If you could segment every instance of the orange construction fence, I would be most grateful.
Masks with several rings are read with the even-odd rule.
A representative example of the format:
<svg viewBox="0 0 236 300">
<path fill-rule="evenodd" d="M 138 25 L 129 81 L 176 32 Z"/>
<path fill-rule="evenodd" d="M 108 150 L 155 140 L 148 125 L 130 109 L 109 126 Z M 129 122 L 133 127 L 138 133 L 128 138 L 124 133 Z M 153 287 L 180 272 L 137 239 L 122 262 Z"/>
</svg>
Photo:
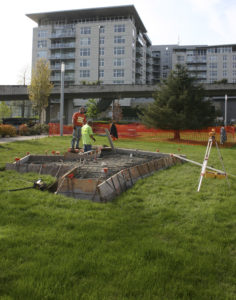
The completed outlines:
<svg viewBox="0 0 236 300">
<path fill-rule="evenodd" d="M 149 141 L 160 141 L 162 140 L 173 141 L 175 133 L 175 130 L 167 130 L 148 128 L 143 125 L 139 123 L 132 123 L 130 124 L 116 124 L 117 129 L 119 138 L 137 139 Z M 180 142 L 184 142 L 192 144 L 204 144 L 208 141 L 209 133 L 213 127 L 208 128 L 199 130 L 180 130 Z M 97 122 L 93 122 L 93 130 L 95 134 L 101 135 L 105 135 L 105 128 L 110 129 L 111 124 L 106 124 Z M 234 125 L 225 127 L 227 135 L 227 145 L 236 144 L 235 129 Z M 49 135 L 60 135 L 60 123 L 49 123 Z M 73 125 L 64 125 L 63 134 L 72 134 L 73 130 Z M 214 128 L 216 132 L 216 139 L 219 143 L 220 139 L 220 131 L 221 127 L 219 126 Z"/>
</svg>

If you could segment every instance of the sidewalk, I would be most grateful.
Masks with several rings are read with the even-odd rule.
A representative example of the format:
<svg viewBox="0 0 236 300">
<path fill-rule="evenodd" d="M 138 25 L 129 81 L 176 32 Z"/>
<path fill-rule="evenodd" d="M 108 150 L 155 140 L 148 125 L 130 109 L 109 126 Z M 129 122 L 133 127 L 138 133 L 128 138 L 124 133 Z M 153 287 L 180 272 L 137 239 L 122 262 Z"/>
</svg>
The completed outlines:
<svg viewBox="0 0 236 300">
<path fill-rule="evenodd" d="M 36 135 L 34 136 L 20 136 L 12 137 L 4 138 L 0 138 L 0 144 L 14 142 L 18 141 L 33 140 L 44 138 L 49 136 L 47 135 Z"/>
</svg>

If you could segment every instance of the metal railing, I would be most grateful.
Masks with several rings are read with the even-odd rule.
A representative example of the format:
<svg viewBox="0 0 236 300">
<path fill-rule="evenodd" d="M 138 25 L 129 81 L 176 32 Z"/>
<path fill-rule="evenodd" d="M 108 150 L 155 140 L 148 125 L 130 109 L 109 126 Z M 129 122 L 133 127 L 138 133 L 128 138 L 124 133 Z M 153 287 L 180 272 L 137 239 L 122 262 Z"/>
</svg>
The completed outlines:
<svg viewBox="0 0 236 300">
<path fill-rule="evenodd" d="M 75 48 L 75 43 L 60 43 L 58 44 L 51 44 L 50 49 L 54 49 L 67 48 Z"/>
<path fill-rule="evenodd" d="M 75 32 L 69 31 L 64 31 L 66 32 L 61 32 L 51 33 L 50 38 L 56 38 L 71 37 L 75 37 Z"/>
<path fill-rule="evenodd" d="M 74 53 L 72 54 L 60 54 L 52 55 L 48 58 L 51 59 L 60 59 L 58 60 L 63 59 L 75 59 L 75 55 Z"/>
<path fill-rule="evenodd" d="M 51 65 L 50 68 L 52 70 L 61 70 L 61 64 L 56 64 L 58 65 Z M 65 65 L 65 70 L 74 70 L 75 69 L 75 65 Z"/>
</svg>

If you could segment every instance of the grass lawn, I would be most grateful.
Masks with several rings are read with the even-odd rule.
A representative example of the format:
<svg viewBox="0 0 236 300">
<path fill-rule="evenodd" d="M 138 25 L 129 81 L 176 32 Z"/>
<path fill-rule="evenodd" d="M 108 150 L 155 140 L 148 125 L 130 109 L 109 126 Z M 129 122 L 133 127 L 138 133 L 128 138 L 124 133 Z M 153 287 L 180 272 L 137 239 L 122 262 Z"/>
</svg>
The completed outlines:
<svg viewBox="0 0 236 300">
<path fill-rule="evenodd" d="M 203 179 L 201 191 L 197 193 L 200 167 L 186 163 L 156 173 L 148 178 L 138 181 L 135 186 L 110 203 L 100 204 L 84 200 L 77 200 L 32 189 L 14 192 L 4 192 L 3 190 L 31 185 L 38 178 L 38 174 L 20 174 L 10 171 L 2 171 L 6 162 L 12 162 L 15 157 L 25 156 L 26 152 L 38 154 L 55 150 L 65 152 L 70 144 L 70 137 L 52 137 L 43 139 L 5 144 L 0 145 L 0 231 L 0 300 L 31 299 L 149 299 L 171 300 L 182 299 L 223 299 L 236 299 L 236 266 L 235 262 L 236 228 L 236 178 L 229 178 L 231 188 L 229 189 L 225 180 Z M 114 143 L 119 147 L 133 148 L 172 153 L 186 154 L 189 159 L 202 162 L 207 147 L 154 142 L 145 143 L 133 140 L 120 140 Z M 226 169 L 229 173 L 236 175 L 236 147 L 221 149 Z M 209 165 L 222 170 L 215 147 L 211 151 Z M 96 144 L 108 144 L 106 138 L 98 137 Z M 44 175 L 45 182 L 51 182 L 52 178 Z"/>
</svg>

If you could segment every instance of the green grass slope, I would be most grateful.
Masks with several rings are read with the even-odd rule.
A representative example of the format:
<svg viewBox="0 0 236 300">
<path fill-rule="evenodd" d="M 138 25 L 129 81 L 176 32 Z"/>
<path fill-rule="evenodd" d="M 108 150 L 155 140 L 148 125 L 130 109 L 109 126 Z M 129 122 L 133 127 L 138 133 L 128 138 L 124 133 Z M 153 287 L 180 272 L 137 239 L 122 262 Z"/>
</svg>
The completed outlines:
<svg viewBox="0 0 236 300">
<path fill-rule="evenodd" d="M 70 198 L 39 191 L 34 189 L 14 192 L 2 191 L 9 189 L 29 186 L 38 178 L 37 174 L 20 174 L 10 171 L 0 171 L 0 299 L 162 299 L 236 299 L 235 285 L 236 271 L 235 260 L 236 228 L 235 219 L 236 183 L 233 177 L 229 179 L 231 187 L 229 189 L 225 180 L 203 179 L 201 191 L 196 193 L 201 168 L 187 163 L 177 165 L 169 169 L 158 172 L 148 178 L 138 181 L 134 187 L 123 194 L 112 203 L 102 204 Z M 65 151 L 71 142 L 69 137 L 55 137 L 39 140 L 0 145 L 1 162 L 2 166 L 17 156 L 23 157 L 27 151 L 33 153 L 43 153 L 47 150 Z M 124 140 L 115 143 L 120 147 L 143 149 L 154 151 L 158 148 L 162 152 L 186 154 L 190 159 L 202 162 L 205 152 L 205 147 L 162 143 L 146 143 Z M 227 171 L 236 175 L 236 164 L 235 160 L 236 148 L 221 150 Z M 216 150 L 212 148 L 209 164 L 217 168 L 221 168 Z M 97 144 L 107 143 L 106 139 L 97 137 Z M 53 180 L 45 175 L 44 180 L 49 183 Z"/>
</svg>

